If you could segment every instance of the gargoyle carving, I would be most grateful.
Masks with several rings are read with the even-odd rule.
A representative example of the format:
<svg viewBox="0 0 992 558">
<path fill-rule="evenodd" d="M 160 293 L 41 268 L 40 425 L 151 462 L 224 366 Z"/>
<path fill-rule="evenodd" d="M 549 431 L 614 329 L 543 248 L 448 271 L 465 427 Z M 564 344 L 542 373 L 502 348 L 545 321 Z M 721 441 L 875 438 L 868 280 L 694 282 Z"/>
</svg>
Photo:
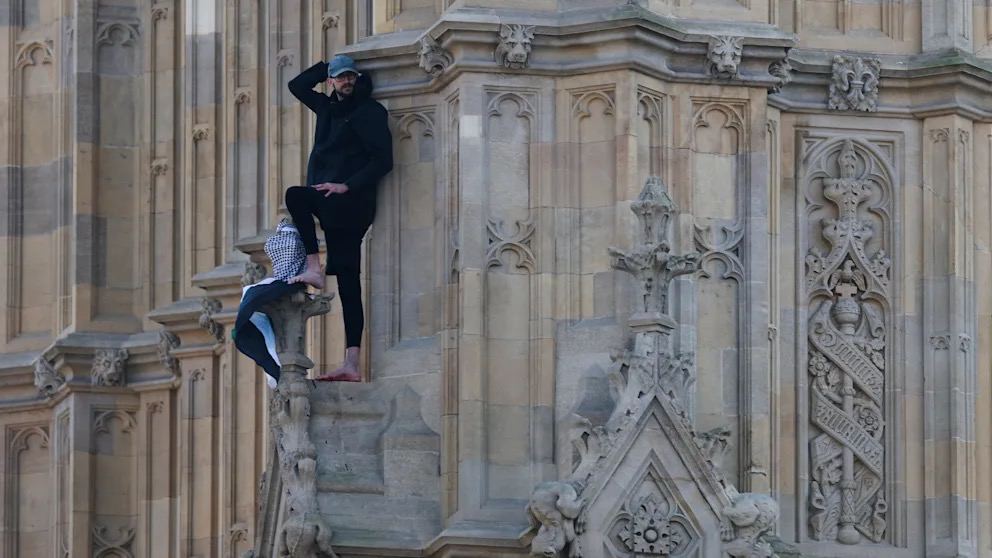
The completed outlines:
<svg viewBox="0 0 992 558">
<path fill-rule="evenodd" d="M 577 522 L 583 503 L 579 496 L 581 484 L 574 481 L 551 481 L 537 484 L 525 509 L 532 527 L 540 527 L 531 545 L 531 555 L 552 558 L 563 556 L 570 558 L 581 558 L 581 553 L 576 536 L 582 530 Z"/>
</svg>

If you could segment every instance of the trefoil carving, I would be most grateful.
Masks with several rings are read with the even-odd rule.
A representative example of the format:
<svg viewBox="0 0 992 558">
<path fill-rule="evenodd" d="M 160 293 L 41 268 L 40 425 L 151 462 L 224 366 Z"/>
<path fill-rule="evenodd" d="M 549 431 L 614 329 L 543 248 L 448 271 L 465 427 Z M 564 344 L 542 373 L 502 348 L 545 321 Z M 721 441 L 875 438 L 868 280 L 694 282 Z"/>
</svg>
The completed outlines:
<svg viewBox="0 0 992 558">
<path fill-rule="evenodd" d="M 98 524 L 92 528 L 93 556 L 97 556 L 132 557 L 131 548 L 136 533 L 134 528 L 129 526 L 121 526 L 114 529 L 108 526 Z M 117 532 L 112 534 L 112 530 Z"/>
<path fill-rule="evenodd" d="M 879 58 L 846 57 L 837 55 L 833 58 L 832 76 L 829 88 L 828 108 L 835 110 L 849 110 L 871 112 L 877 111 L 878 90 L 881 62 Z"/>
<path fill-rule="evenodd" d="M 535 269 L 535 259 L 531 248 L 531 244 L 535 229 L 535 225 L 531 220 L 517 221 L 513 230 L 507 230 L 502 220 L 495 220 L 490 218 L 487 223 L 487 228 L 489 235 L 489 244 L 486 257 L 488 267 L 497 267 L 502 266 L 509 267 L 509 263 L 505 261 L 504 254 L 508 252 L 514 254 L 516 258 L 516 266 L 533 273 Z"/>
</svg>

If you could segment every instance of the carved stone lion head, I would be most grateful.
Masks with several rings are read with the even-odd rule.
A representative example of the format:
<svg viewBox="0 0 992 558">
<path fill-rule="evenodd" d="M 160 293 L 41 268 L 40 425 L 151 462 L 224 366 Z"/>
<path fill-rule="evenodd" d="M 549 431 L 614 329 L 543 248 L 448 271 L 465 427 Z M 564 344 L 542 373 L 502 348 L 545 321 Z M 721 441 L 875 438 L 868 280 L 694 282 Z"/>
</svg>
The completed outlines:
<svg viewBox="0 0 992 558">
<path fill-rule="evenodd" d="M 516 69 L 521 69 L 527 66 L 534 36 L 534 27 L 517 24 L 502 24 L 499 33 L 499 42 L 494 52 L 495 60 L 507 68 Z"/>
<path fill-rule="evenodd" d="M 709 46 L 707 57 L 710 73 L 722 79 L 731 79 L 737 77 L 743 49 L 743 41 L 742 37 L 726 36 L 712 36 L 709 40 Z"/>
</svg>

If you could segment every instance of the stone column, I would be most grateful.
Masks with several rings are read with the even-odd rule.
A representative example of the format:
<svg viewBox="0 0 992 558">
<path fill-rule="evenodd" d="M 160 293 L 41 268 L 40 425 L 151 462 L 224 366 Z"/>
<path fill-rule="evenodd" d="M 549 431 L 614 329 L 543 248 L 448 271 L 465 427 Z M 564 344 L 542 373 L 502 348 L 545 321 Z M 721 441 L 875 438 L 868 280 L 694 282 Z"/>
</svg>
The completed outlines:
<svg viewBox="0 0 992 558">
<path fill-rule="evenodd" d="M 276 536 L 275 544 L 278 555 L 299 558 L 318 556 L 335 556 L 330 544 L 332 533 L 320 514 L 317 498 L 316 475 L 316 449 L 309 436 L 310 414 L 310 383 L 306 378 L 306 370 L 315 366 L 305 353 L 306 320 L 329 312 L 331 296 L 323 295 L 311 298 L 305 292 L 297 292 L 271 303 L 265 309 L 275 330 L 277 351 L 281 366 L 279 382 L 270 404 L 270 429 L 275 441 L 284 498 L 281 514 L 283 519 Z"/>
<path fill-rule="evenodd" d="M 972 121 L 960 117 L 947 116 L 924 120 L 922 256 L 922 319 L 924 356 L 923 360 L 924 460 L 927 472 L 925 484 L 925 514 L 927 554 L 969 556 L 977 553 L 977 486 L 969 471 L 976 471 L 975 434 L 976 362 L 975 355 L 975 280 Z"/>
</svg>

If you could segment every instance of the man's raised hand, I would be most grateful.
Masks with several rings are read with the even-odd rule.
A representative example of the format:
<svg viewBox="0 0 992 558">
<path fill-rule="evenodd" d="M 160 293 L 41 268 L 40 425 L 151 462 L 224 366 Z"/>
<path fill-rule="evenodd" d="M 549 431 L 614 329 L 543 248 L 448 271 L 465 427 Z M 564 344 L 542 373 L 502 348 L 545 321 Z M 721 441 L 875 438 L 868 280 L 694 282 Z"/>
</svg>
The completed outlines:
<svg viewBox="0 0 992 558">
<path fill-rule="evenodd" d="M 313 186 L 317 191 L 323 192 L 325 197 L 328 197 L 332 194 L 339 193 L 346 193 L 348 190 L 348 186 L 341 183 L 332 183 L 327 183 L 317 184 Z"/>
</svg>

